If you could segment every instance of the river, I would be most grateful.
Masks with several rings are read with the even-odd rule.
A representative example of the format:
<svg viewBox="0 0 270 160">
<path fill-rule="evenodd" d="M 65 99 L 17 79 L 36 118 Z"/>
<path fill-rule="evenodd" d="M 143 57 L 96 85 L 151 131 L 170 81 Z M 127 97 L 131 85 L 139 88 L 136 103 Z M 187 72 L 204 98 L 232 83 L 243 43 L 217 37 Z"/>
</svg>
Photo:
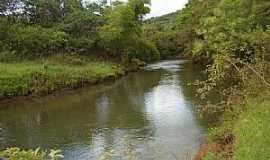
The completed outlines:
<svg viewBox="0 0 270 160">
<path fill-rule="evenodd" d="M 130 159 L 147 160 L 178 160 L 192 158 L 196 153 L 204 137 L 206 130 L 206 125 L 198 119 L 195 111 L 197 99 L 194 95 L 194 89 L 187 84 L 203 76 L 199 68 L 187 61 L 178 60 L 180 61 L 164 61 L 149 65 L 142 70 L 136 73 L 132 73 L 114 82 L 108 82 L 58 95 L 53 95 L 41 98 L 33 98 L 26 100 L 14 99 L 14 101 L 0 105 L 0 149 L 12 146 L 17 146 L 23 148 L 34 148 L 41 147 L 47 149 L 62 149 L 66 160 L 96 160 L 107 156 L 114 160 Z"/>
</svg>

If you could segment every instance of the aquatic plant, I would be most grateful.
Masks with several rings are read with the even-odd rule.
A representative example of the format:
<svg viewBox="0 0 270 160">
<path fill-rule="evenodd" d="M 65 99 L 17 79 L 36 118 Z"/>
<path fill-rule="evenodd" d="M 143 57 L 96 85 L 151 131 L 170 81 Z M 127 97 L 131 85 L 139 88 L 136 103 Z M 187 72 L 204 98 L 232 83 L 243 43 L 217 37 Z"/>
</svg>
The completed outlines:
<svg viewBox="0 0 270 160">
<path fill-rule="evenodd" d="M 11 148 L 9 148 L 3 151 L 0 151 L 0 158 L 2 158 L 10 160 L 60 160 L 64 158 L 64 157 L 61 150 L 50 150 L 49 152 L 42 150 L 39 148 L 38 148 L 35 150 L 23 150 L 19 148 L 15 147 Z"/>
</svg>

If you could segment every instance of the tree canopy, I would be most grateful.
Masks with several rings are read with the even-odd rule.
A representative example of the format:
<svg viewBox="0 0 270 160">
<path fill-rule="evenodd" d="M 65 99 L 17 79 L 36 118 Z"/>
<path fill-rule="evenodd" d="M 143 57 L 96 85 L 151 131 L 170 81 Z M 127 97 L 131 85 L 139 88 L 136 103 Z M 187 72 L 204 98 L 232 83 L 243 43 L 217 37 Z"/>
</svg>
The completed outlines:
<svg viewBox="0 0 270 160">
<path fill-rule="evenodd" d="M 126 57 L 128 61 L 132 58 L 138 58 L 146 60 L 152 60 L 158 58 L 159 54 L 155 46 L 145 39 L 142 33 L 142 23 L 144 15 L 151 11 L 148 5 L 151 1 L 139 0 L 131 0 L 126 3 L 119 3 L 115 2 L 113 6 L 108 6 L 106 1 L 101 1 L 90 3 L 78 0 L 6 0 L 0 2 L 0 13 L 2 13 L 0 20 L 1 33 L 0 42 L 1 46 L 0 50 L 0 54 L 7 56 L 15 54 L 19 57 L 23 58 L 32 57 L 49 56 L 55 54 L 69 54 L 74 52 L 79 54 L 100 53 L 105 53 L 119 59 Z M 8 22 L 9 27 L 5 26 Z"/>
</svg>

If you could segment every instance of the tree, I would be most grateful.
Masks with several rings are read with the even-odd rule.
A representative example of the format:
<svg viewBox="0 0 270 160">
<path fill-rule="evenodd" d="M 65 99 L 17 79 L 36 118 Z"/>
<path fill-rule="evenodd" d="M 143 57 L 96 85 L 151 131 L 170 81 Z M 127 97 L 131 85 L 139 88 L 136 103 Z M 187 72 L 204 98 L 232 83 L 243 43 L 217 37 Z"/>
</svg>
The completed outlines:
<svg viewBox="0 0 270 160">
<path fill-rule="evenodd" d="M 130 0 L 127 4 L 119 5 L 108 9 L 106 15 L 107 22 L 102 28 L 101 26 L 101 31 L 100 35 L 103 42 L 104 47 L 110 52 L 116 56 L 121 58 L 123 62 L 127 60 L 131 57 L 135 55 L 139 50 L 143 52 L 140 54 L 151 55 L 159 54 L 156 49 L 147 49 L 147 53 L 145 53 L 146 50 L 142 51 L 143 49 L 139 46 L 143 46 L 142 43 L 150 43 L 145 41 L 142 33 L 141 22 L 141 17 L 150 11 L 144 6 L 145 2 L 141 0 Z M 148 45 L 143 45 L 150 48 L 155 46 Z"/>
<path fill-rule="evenodd" d="M 44 26 L 48 27 L 52 25 L 52 24 L 60 21 L 62 17 L 62 11 L 61 4 L 62 4 L 60 0 L 24 0 L 24 5 L 25 3 L 24 10 L 24 14 L 28 16 L 29 18 L 31 23 L 38 23 Z"/>
<path fill-rule="evenodd" d="M 83 9 L 83 5 L 81 0 L 62 0 L 63 10 L 62 8 L 63 12 L 63 15 L 64 17 L 70 15 L 68 14 L 72 14 L 72 13 Z"/>
<path fill-rule="evenodd" d="M 129 0 L 128 4 L 131 9 L 133 10 L 135 15 L 134 14 L 136 21 L 137 21 L 141 23 L 143 19 L 143 18 L 146 14 L 150 13 L 150 9 L 149 6 L 146 6 L 151 4 L 151 0 Z"/>
</svg>

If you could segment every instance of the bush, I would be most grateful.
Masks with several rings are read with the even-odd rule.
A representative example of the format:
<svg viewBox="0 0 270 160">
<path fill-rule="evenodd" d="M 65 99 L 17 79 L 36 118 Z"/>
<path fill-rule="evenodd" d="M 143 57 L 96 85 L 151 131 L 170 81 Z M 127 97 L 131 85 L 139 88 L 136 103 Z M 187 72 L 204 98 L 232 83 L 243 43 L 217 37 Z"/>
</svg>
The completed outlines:
<svg viewBox="0 0 270 160">
<path fill-rule="evenodd" d="M 139 41 L 136 45 L 132 46 L 135 47 L 131 49 L 132 54 L 131 55 L 132 58 L 137 58 L 142 60 L 147 61 L 159 60 L 160 58 L 160 54 L 156 47 L 155 46 L 155 45 L 150 42 L 146 40 L 139 40 Z"/>
<path fill-rule="evenodd" d="M 9 36 L 7 40 L 5 40 L 9 42 L 10 46 L 18 55 L 28 57 L 39 57 L 46 56 L 50 55 L 54 53 L 64 52 L 66 48 L 68 40 L 68 35 L 64 32 L 58 31 L 52 28 L 50 29 L 42 28 L 38 26 L 30 26 L 12 25 L 10 30 L 9 31 Z"/>
</svg>

